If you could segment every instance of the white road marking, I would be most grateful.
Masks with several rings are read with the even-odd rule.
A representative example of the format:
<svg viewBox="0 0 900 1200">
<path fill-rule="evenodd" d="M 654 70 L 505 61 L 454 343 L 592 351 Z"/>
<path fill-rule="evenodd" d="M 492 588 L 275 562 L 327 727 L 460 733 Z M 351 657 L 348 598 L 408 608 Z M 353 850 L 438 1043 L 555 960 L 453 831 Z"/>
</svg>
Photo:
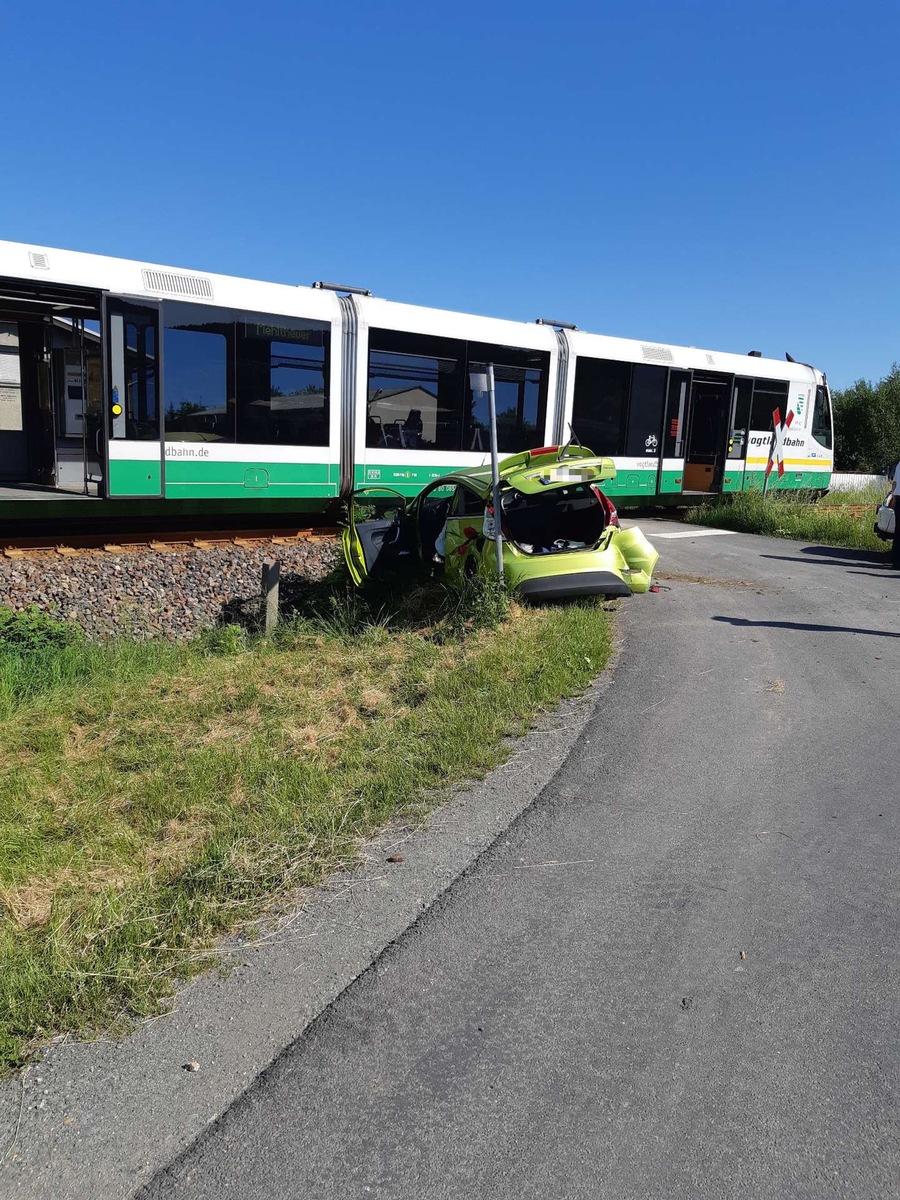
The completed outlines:
<svg viewBox="0 0 900 1200">
<path fill-rule="evenodd" d="M 650 534 L 654 538 L 675 539 L 722 535 L 730 535 L 736 531 L 717 529 L 713 529 L 707 528 L 688 531 L 680 531 L 668 533 L 664 532 L 654 531 Z"/>
</svg>

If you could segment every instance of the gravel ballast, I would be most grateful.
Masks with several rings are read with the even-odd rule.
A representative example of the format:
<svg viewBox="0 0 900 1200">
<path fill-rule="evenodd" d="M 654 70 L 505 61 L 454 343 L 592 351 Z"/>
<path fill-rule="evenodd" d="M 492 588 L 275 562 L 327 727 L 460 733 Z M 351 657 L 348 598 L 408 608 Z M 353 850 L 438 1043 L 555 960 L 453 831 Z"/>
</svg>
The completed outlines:
<svg viewBox="0 0 900 1200">
<path fill-rule="evenodd" d="M 262 541 L 247 545 L 226 544 L 206 547 L 179 545 L 163 550 L 141 549 L 118 553 L 95 549 L 68 556 L 53 552 L 12 558 L 0 554 L 0 603 L 18 612 L 34 605 L 60 619 L 77 622 L 89 638 L 97 640 L 113 636 L 187 638 L 251 612 L 260 593 L 262 564 L 266 560 L 280 560 L 283 595 L 327 575 L 342 557 L 339 538 L 319 537 L 288 542 Z"/>
</svg>

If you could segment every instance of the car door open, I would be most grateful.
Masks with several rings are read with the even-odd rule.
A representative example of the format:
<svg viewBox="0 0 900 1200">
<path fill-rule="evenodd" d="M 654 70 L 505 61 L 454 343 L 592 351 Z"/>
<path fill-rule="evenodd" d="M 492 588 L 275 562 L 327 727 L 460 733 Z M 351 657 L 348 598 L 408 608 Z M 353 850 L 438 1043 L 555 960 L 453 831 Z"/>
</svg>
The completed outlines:
<svg viewBox="0 0 900 1200">
<path fill-rule="evenodd" d="M 414 548 L 410 522 L 406 509 L 406 498 L 390 489 L 380 488 L 360 489 L 352 495 L 349 505 L 349 521 L 341 536 L 345 559 L 352 578 L 357 585 L 377 571 L 409 561 L 410 565 L 415 561 Z"/>
</svg>

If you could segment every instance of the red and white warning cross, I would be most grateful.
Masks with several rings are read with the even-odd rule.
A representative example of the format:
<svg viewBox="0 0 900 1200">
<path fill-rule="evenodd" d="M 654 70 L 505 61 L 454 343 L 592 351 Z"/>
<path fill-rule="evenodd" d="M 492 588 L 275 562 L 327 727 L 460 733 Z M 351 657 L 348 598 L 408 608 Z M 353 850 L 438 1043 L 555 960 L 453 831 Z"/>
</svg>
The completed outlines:
<svg viewBox="0 0 900 1200">
<path fill-rule="evenodd" d="M 794 417 L 793 409 L 789 411 L 783 424 L 781 422 L 780 408 L 775 408 L 773 415 L 773 422 L 774 434 L 765 473 L 767 479 L 776 463 L 779 477 L 784 475 L 784 434 L 790 427 Z"/>
</svg>

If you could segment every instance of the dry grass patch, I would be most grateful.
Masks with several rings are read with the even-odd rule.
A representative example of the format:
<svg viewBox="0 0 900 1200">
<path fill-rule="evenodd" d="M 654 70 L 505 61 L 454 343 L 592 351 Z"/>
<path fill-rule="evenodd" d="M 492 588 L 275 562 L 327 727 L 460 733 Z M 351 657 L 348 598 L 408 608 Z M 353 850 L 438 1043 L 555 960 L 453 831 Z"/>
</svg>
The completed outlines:
<svg viewBox="0 0 900 1200">
<path fill-rule="evenodd" d="M 121 892 L 128 882 L 128 875 L 119 868 L 111 865 L 101 865 L 80 872 L 70 869 L 64 869 L 46 878 L 35 879 L 19 886 L 8 889 L 0 888 L 0 902 L 13 922 L 23 931 L 46 925 L 50 920 L 54 902 L 59 896 L 72 896 L 78 893 L 87 896 L 110 889 Z"/>
</svg>

